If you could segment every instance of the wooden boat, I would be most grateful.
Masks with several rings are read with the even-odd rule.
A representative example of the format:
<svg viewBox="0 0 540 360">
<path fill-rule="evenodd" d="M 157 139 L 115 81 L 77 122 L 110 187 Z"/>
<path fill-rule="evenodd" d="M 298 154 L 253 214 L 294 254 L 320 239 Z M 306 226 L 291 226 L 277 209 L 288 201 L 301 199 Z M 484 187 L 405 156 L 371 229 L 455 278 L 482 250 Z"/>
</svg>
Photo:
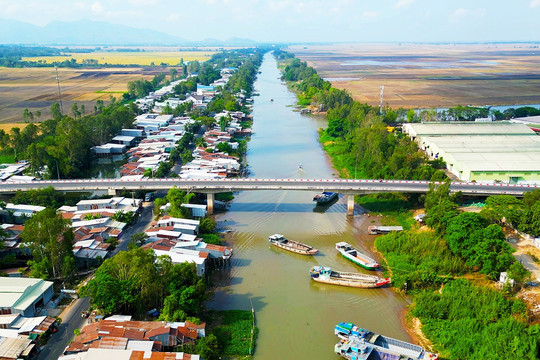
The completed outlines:
<svg viewBox="0 0 540 360">
<path fill-rule="evenodd" d="M 430 360 L 438 360 L 438 354 L 429 352 L 420 346 L 378 334 L 368 330 L 360 328 L 351 323 L 342 323 L 335 326 L 334 332 L 340 340 L 334 347 L 335 353 L 346 359 L 353 360 L 367 360 L 368 358 L 385 359 Z"/>
<path fill-rule="evenodd" d="M 342 255 L 344 257 L 348 259 L 358 265 L 369 270 L 373 270 L 380 266 L 376 261 L 365 254 L 352 247 L 351 245 L 345 242 L 336 243 L 336 248 Z"/>
<path fill-rule="evenodd" d="M 313 201 L 316 201 L 317 203 L 322 205 L 327 204 L 338 198 L 338 193 L 330 192 L 322 192 L 322 193 L 315 196 L 314 195 Z"/>
<path fill-rule="evenodd" d="M 310 269 L 310 273 L 312 280 L 323 283 L 360 288 L 376 288 L 388 284 L 391 280 L 388 278 L 381 278 L 377 276 L 364 274 L 335 271 L 328 267 L 315 266 Z"/>
<path fill-rule="evenodd" d="M 299 254 L 306 255 L 313 255 L 319 251 L 308 245 L 295 241 L 287 239 L 281 234 L 274 234 L 269 237 L 269 241 L 277 247 Z"/>
</svg>

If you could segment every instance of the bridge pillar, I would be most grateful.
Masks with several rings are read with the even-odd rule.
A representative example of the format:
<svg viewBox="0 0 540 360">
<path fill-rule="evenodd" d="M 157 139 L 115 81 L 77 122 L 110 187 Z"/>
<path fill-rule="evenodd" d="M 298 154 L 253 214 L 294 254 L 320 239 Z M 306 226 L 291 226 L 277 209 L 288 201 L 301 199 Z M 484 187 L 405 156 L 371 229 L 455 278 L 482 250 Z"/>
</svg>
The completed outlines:
<svg viewBox="0 0 540 360">
<path fill-rule="evenodd" d="M 354 208 L 355 204 L 354 199 L 354 194 L 347 194 L 347 216 L 353 216 L 354 214 Z"/>
<path fill-rule="evenodd" d="M 215 194 L 213 193 L 207 193 L 207 214 L 212 215 L 214 210 L 214 204 Z"/>
<path fill-rule="evenodd" d="M 117 192 L 115 188 L 108 188 L 108 195 L 115 196 L 117 195 Z"/>
</svg>

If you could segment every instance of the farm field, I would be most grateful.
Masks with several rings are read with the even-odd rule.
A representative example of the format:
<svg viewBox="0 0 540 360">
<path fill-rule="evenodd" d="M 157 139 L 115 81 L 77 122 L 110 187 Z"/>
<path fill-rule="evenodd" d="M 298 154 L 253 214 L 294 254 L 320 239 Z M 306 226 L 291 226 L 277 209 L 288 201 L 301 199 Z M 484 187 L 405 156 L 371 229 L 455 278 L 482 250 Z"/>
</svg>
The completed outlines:
<svg viewBox="0 0 540 360">
<path fill-rule="evenodd" d="M 55 68 L 10 68 L 0 67 L 0 123 L 22 122 L 22 115 L 25 107 L 35 114 L 38 109 L 42 113 L 41 117 L 34 121 L 42 121 L 50 118 L 50 106 L 59 100 Z M 108 104 L 111 95 L 119 99 L 127 89 L 127 82 L 145 78 L 150 80 L 158 73 L 163 71 L 168 74 L 169 69 L 153 68 L 116 68 L 82 69 L 58 68 L 59 73 L 63 106 L 64 112 L 70 114 L 72 105 L 75 101 L 79 106 L 84 104 L 87 112 L 92 110 L 97 100 L 102 100 Z"/>
<path fill-rule="evenodd" d="M 41 60 L 50 63 L 56 61 L 60 62 L 74 58 L 79 64 L 86 60 L 97 60 L 99 64 L 122 65 L 151 65 L 152 62 L 156 65 L 163 63 L 170 65 L 177 65 L 182 58 L 185 61 L 191 61 L 195 60 L 204 61 L 209 59 L 216 51 L 165 51 L 145 50 L 140 52 L 136 51 L 117 51 L 111 52 L 105 51 L 101 52 L 81 53 L 71 52 L 65 56 L 53 56 L 23 57 L 22 59 L 28 61 L 37 61 Z"/>
<path fill-rule="evenodd" d="M 340 44 L 328 45 L 290 46 L 288 50 L 315 68 L 322 77 L 332 82 L 334 87 L 348 90 L 356 100 L 378 106 L 380 99 L 380 86 L 384 85 L 384 103 L 394 108 L 418 108 L 449 107 L 459 105 L 491 105 L 540 104 L 540 52 L 537 44 L 513 44 Z"/>
</svg>

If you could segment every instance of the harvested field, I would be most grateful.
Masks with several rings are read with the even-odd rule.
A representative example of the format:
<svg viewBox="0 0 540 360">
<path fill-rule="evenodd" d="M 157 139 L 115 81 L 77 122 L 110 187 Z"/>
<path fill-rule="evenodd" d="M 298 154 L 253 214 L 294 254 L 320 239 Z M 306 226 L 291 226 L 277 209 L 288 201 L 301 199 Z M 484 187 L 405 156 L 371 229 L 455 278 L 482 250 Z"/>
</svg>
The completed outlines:
<svg viewBox="0 0 540 360">
<path fill-rule="evenodd" d="M 49 119 L 51 105 L 59 100 L 55 68 L 10 68 L 0 67 L 0 123 L 22 122 L 23 109 L 27 108 L 34 113 L 39 110 L 42 114 L 36 121 Z M 78 69 L 58 68 L 59 74 L 64 112 L 69 113 L 74 102 L 85 105 L 87 112 L 93 110 L 96 100 L 102 100 L 107 104 L 110 95 L 120 99 L 124 91 L 127 91 L 127 82 L 145 78 L 151 80 L 153 76 L 161 72 L 168 74 L 168 69 L 156 68 L 139 68 L 117 69 L 113 68 L 93 69 Z"/>
<path fill-rule="evenodd" d="M 24 57 L 23 60 L 32 61 L 37 61 L 41 60 L 50 63 L 57 61 L 60 62 L 74 58 L 79 64 L 86 60 L 97 60 L 99 64 L 120 65 L 151 65 L 152 61 L 156 65 L 163 63 L 170 65 L 177 65 L 182 58 L 185 61 L 191 61 L 195 60 L 204 61 L 209 59 L 216 51 L 158 51 L 146 50 L 141 52 L 131 51 L 126 52 L 118 51 L 113 52 L 69 53 L 64 56 L 51 56 L 29 57 Z"/>
<path fill-rule="evenodd" d="M 21 129 L 21 130 L 25 127 L 26 127 L 28 123 L 0 123 L 0 129 L 5 131 L 7 134 L 13 127 L 17 127 Z"/>
<path fill-rule="evenodd" d="M 416 108 L 449 107 L 459 105 L 479 105 L 540 104 L 540 52 L 537 44 L 511 44 L 351 44 L 292 46 L 287 49 L 315 68 L 322 77 L 332 82 L 333 86 L 350 91 L 356 100 L 378 106 L 380 99 L 380 86 L 384 85 L 384 103 L 394 108 Z"/>
</svg>

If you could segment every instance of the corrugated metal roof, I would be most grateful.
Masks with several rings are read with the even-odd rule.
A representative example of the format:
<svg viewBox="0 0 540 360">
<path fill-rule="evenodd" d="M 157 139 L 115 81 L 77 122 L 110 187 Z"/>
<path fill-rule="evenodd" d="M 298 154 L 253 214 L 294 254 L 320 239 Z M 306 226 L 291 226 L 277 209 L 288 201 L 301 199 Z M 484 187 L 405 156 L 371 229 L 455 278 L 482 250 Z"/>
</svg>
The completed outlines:
<svg viewBox="0 0 540 360">
<path fill-rule="evenodd" d="M 13 359 L 17 359 L 25 351 L 32 341 L 28 339 L 16 338 L 1 338 L 0 349 L 0 358 Z"/>
</svg>

